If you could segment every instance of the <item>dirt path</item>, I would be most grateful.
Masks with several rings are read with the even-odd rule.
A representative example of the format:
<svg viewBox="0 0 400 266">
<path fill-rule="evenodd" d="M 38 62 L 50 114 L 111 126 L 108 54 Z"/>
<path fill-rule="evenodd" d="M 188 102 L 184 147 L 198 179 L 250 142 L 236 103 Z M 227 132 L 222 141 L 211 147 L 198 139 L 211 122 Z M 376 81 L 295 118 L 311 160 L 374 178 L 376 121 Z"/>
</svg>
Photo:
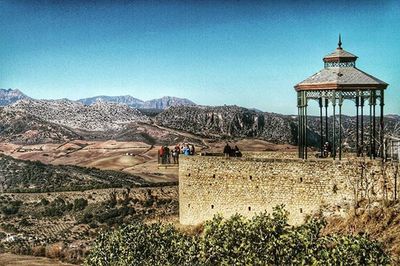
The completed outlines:
<svg viewBox="0 0 400 266">
<path fill-rule="evenodd" d="M 74 266 L 74 264 L 63 263 L 57 260 L 40 257 L 28 256 L 22 255 L 18 255 L 7 253 L 3 253 L 1 254 L 0 255 L 0 266 L 51 266 Z"/>
</svg>

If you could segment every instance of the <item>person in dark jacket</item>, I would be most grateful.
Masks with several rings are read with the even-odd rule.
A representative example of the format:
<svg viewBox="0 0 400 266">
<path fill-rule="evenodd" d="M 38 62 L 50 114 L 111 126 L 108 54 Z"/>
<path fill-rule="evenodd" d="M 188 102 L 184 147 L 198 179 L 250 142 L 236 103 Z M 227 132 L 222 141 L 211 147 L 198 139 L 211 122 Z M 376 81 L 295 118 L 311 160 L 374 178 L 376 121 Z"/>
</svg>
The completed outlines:
<svg viewBox="0 0 400 266">
<path fill-rule="evenodd" d="M 229 157 L 231 155 L 232 149 L 229 144 L 230 143 L 226 143 L 225 148 L 224 146 L 223 152 L 225 156 L 225 157 Z"/>
</svg>

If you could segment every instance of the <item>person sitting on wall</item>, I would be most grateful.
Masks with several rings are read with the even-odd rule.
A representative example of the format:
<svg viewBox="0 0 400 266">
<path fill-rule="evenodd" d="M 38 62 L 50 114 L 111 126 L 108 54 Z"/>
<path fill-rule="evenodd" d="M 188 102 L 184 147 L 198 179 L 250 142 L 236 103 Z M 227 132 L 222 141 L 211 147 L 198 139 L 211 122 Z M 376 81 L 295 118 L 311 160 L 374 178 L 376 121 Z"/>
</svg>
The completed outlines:
<svg viewBox="0 0 400 266">
<path fill-rule="evenodd" d="M 186 144 L 184 148 L 183 149 L 183 154 L 187 156 L 190 155 L 190 150 L 189 145 Z"/>
<path fill-rule="evenodd" d="M 225 157 L 229 157 L 232 151 L 232 149 L 229 144 L 228 142 L 227 142 L 223 150 L 223 152 L 225 156 Z"/>
<path fill-rule="evenodd" d="M 237 157 L 242 157 L 242 154 L 239 149 L 238 146 L 235 145 L 234 150 L 234 156 Z"/>
</svg>

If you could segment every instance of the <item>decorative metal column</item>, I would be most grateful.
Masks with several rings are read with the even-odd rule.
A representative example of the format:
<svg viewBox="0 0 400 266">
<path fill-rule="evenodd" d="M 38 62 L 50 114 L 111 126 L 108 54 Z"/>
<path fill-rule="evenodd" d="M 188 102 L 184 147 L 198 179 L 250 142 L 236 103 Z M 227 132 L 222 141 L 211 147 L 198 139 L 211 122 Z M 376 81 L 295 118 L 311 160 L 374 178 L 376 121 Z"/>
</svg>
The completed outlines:
<svg viewBox="0 0 400 266">
<path fill-rule="evenodd" d="M 307 104 L 308 106 L 306 93 L 305 91 L 304 96 L 304 111 L 305 115 L 304 128 L 304 132 L 305 138 L 304 136 L 305 146 L 305 158 L 306 160 L 308 156 L 307 151 L 308 153 L 307 146 L 308 146 L 307 141 Z"/>
<path fill-rule="evenodd" d="M 325 100 L 325 141 L 328 142 L 329 142 L 329 136 L 328 119 L 328 111 L 329 101 L 326 97 Z"/>
<path fill-rule="evenodd" d="M 301 101 L 301 92 L 297 92 L 297 96 L 298 118 L 298 157 L 301 158 L 302 158 L 302 118 Z"/>
<path fill-rule="evenodd" d="M 356 152 L 358 158 L 360 156 L 359 143 L 359 108 L 360 102 L 359 95 L 359 91 L 357 91 L 356 98 L 355 97 L 356 105 Z"/>
<path fill-rule="evenodd" d="M 372 92 L 370 89 L 369 94 L 370 92 L 369 99 L 369 105 L 370 109 L 369 116 L 369 133 L 370 137 L 369 142 L 369 156 L 371 160 L 373 157 L 372 152 L 373 154 L 373 132 L 372 128 L 373 124 L 372 119 L 372 107 L 373 103 Z"/>
<path fill-rule="evenodd" d="M 373 139 L 373 150 L 372 155 L 375 160 L 376 154 L 376 91 L 374 90 L 373 92 L 372 90 L 373 107 L 373 135 L 372 133 Z"/>
<path fill-rule="evenodd" d="M 333 110 L 333 132 L 332 137 L 333 135 L 332 144 L 332 151 L 333 159 L 337 158 L 336 157 L 336 113 L 335 109 L 336 105 L 336 94 L 337 93 L 333 92 L 332 100 Z"/>
<path fill-rule="evenodd" d="M 384 149 L 384 91 L 382 88 L 380 91 L 380 144 L 381 142 L 380 151 L 380 156 L 383 160 L 387 159 L 385 158 Z"/>
<path fill-rule="evenodd" d="M 339 144 L 338 142 L 339 148 L 339 160 L 343 159 L 342 158 L 342 107 L 343 101 L 342 92 L 339 92 L 339 99 L 338 103 L 339 107 Z"/>
<path fill-rule="evenodd" d="M 363 110 L 364 106 L 364 102 L 363 93 L 361 92 L 360 104 L 361 108 L 360 126 L 361 128 L 361 156 L 364 156 L 364 122 L 363 124 L 364 116 Z"/>
<path fill-rule="evenodd" d="M 323 135 L 323 118 L 322 111 L 323 103 L 323 99 L 321 98 L 317 99 L 319 100 L 320 118 L 320 157 L 323 157 L 323 146 L 324 142 Z"/>
</svg>

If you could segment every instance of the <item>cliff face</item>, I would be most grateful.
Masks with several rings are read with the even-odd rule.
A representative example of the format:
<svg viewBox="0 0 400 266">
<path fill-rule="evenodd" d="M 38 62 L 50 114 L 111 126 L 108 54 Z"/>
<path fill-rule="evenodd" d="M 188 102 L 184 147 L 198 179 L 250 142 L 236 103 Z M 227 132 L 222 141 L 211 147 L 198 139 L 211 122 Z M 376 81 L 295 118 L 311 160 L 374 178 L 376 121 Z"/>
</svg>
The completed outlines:
<svg viewBox="0 0 400 266">
<path fill-rule="evenodd" d="M 156 116 L 154 121 L 159 125 L 196 134 L 204 137 L 219 138 L 257 138 L 276 143 L 282 143 L 297 144 L 298 124 L 297 116 L 284 115 L 272 113 L 265 113 L 234 106 L 206 107 L 202 106 L 182 107 L 172 107 Z M 356 117 L 342 116 L 342 140 L 351 147 L 355 147 L 356 137 Z M 308 142 L 310 146 L 315 146 L 319 147 L 320 139 L 320 121 L 319 117 L 310 116 L 308 119 Z M 386 116 L 384 121 L 385 125 L 385 134 L 400 135 L 400 116 Z M 369 117 L 364 117 L 364 134 L 366 146 L 369 138 Z M 333 119 L 331 116 L 328 121 L 329 125 L 329 136 L 332 137 L 332 127 Z M 377 132 L 379 132 L 379 122 L 377 118 Z M 338 135 L 338 116 L 336 122 L 337 124 Z"/>
<path fill-rule="evenodd" d="M 189 132 L 205 137 L 226 138 L 230 138 L 239 137 L 243 138 L 247 137 L 251 138 L 254 137 L 280 143 L 293 143 L 292 132 L 295 127 L 294 122 L 296 120 L 289 116 L 285 116 L 271 113 L 263 113 L 236 106 L 229 106 L 211 107 L 197 106 L 189 107 L 181 106 L 179 107 L 172 107 L 156 116 L 155 122 L 160 125 L 171 128 Z"/>
</svg>

